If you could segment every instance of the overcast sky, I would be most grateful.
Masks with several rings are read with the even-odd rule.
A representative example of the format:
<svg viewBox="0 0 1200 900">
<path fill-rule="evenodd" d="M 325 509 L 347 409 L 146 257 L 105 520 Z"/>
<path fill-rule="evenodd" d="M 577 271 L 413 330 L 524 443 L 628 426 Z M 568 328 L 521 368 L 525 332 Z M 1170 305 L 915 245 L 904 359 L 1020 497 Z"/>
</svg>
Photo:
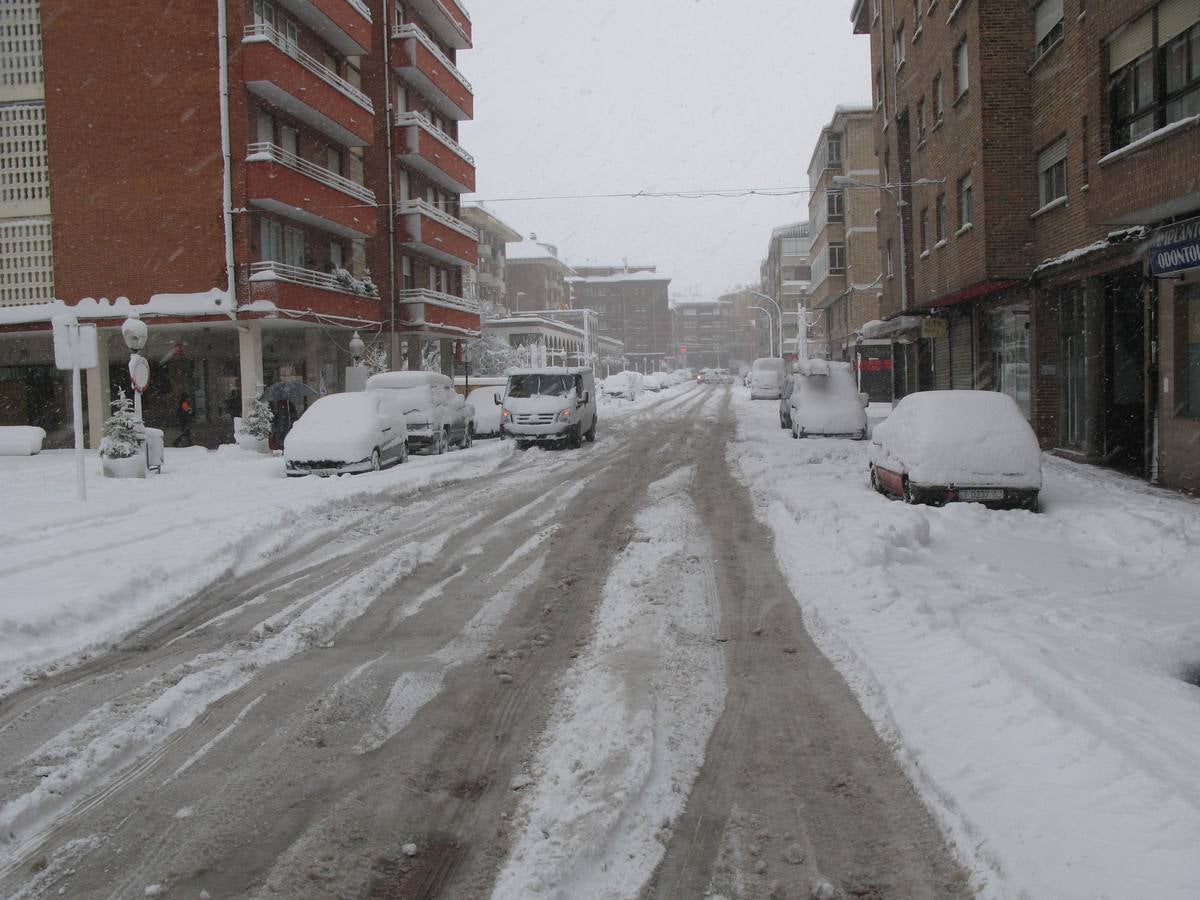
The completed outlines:
<svg viewBox="0 0 1200 900">
<path fill-rule="evenodd" d="M 478 199 L 656 191 L 808 186 L 806 170 L 816 136 L 838 103 L 864 104 L 870 101 L 869 37 L 853 35 L 849 19 L 852 0 L 469 0 L 476 49 L 461 52 L 458 63 L 476 90 L 476 120 L 463 125 L 461 140 L 478 162 Z M 774 198 L 630 199 L 488 202 L 489 209 L 518 230 L 554 244 L 569 263 L 592 259 L 655 263 L 674 278 L 672 293 L 709 299 L 735 285 L 755 281 L 772 226 L 807 218 L 807 195 Z"/>
</svg>

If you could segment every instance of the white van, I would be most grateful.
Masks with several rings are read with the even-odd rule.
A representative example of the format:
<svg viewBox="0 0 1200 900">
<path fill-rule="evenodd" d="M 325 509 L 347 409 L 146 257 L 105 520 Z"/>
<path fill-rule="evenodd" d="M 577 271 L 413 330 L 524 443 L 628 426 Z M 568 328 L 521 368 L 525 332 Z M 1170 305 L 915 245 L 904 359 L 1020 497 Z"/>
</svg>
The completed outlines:
<svg viewBox="0 0 1200 900">
<path fill-rule="evenodd" d="M 594 374 L 590 368 L 549 368 L 511 370 L 501 406 L 501 438 L 512 437 L 521 448 L 535 443 L 565 443 L 574 448 L 581 446 L 583 440 L 594 441 L 597 427 L 596 392 Z"/>
<path fill-rule="evenodd" d="M 399 403 L 406 420 L 408 446 L 410 450 L 425 449 L 434 454 L 446 453 L 452 443 L 464 449 L 471 447 L 474 434 L 474 409 L 455 391 L 450 377 L 437 373 L 420 371 L 385 372 L 372 376 L 366 382 L 366 391 L 385 391 Z"/>
<path fill-rule="evenodd" d="M 751 399 L 765 399 L 780 400 L 786 370 L 783 358 L 771 358 L 760 358 L 755 361 L 752 368 L 750 381 Z"/>
</svg>

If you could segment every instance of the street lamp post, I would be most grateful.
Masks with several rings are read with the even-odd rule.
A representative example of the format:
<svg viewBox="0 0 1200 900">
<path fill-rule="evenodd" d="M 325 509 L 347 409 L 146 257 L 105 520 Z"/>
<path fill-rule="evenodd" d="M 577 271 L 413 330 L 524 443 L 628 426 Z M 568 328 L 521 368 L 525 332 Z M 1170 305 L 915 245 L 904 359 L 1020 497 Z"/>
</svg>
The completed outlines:
<svg viewBox="0 0 1200 900">
<path fill-rule="evenodd" d="M 763 293 L 749 289 L 749 294 L 770 302 L 775 308 L 779 316 L 778 343 L 778 354 L 781 359 L 783 356 L 783 314 L 781 304 L 773 298 Z"/>
<path fill-rule="evenodd" d="M 776 345 L 774 329 L 774 321 L 768 308 L 760 306 L 753 306 L 748 307 L 766 313 L 768 319 L 769 333 L 769 340 L 772 354 Z"/>
<path fill-rule="evenodd" d="M 907 311 L 909 304 L 907 277 L 906 252 L 907 248 L 903 215 L 903 207 L 908 204 L 902 198 L 898 190 L 907 187 L 945 184 L 945 179 L 937 179 L 921 178 L 911 182 L 906 182 L 882 184 L 862 182 L 850 176 L 836 175 L 831 179 L 834 186 L 844 188 L 871 188 L 885 191 L 892 198 L 898 218 L 899 230 L 901 281 L 901 310 Z"/>
</svg>

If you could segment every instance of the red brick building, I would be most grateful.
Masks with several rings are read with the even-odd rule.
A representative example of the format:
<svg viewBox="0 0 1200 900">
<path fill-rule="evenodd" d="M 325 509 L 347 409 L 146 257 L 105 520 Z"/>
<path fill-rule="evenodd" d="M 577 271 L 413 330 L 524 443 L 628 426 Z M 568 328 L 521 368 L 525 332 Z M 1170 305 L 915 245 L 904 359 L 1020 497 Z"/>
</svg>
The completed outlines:
<svg viewBox="0 0 1200 900">
<path fill-rule="evenodd" d="M 883 307 L 896 346 L 897 391 L 971 386 L 1009 392 L 1028 413 L 1045 446 L 1085 460 L 1106 463 L 1178 488 L 1200 489 L 1200 382 L 1200 310 L 1195 287 L 1200 265 L 1185 265 L 1200 245 L 1185 223 L 1200 214 L 1200 6 L 1193 0 L 1144 0 L 1099 4 L 1073 0 L 924 0 L 904 5 L 858 0 L 851 15 L 856 32 L 871 35 L 877 148 L 883 181 L 892 188 L 880 194 L 880 245 L 885 273 Z"/>
<path fill-rule="evenodd" d="M 633 266 L 625 264 L 614 266 L 589 264 L 575 267 L 576 275 L 568 279 L 571 295 L 571 306 L 575 309 L 590 309 L 597 313 L 598 327 L 601 335 L 623 343 L 625 357 L 632 368 L 644 372 L 658 371 L 676 361 L 677 349 L 673 342 L 669 292 L 670 276 L 658 274 L 654 265 Z"/>
<path fill-rule="evenodd" d="M 421 342 L 440 339 L 447 362 L 456 340 L 479 333 L 478 305 L 463 298 L 461 270 L 476 263 L 477 234 L 459 218 L 459 194 L 474 189 L 474 159 L 456 142 L 458 122 L 473 115 L 472 89 L 453 63 L 457 52 L 471 45 L 471 21 L 457 0 L 206 0 L 137 11 L 115 0 L 19 0 L 0 13 L 6 69 L 14 74 L 0 88 L 0 111 L 26 116 L 21 125 L 44 151 L 28 162 L 31 180 L 47 193 L 48 270 L 26 280 L 50 288 L 40 298 L 0 292 L 0 366 L 21 362 L 0 387 L 0 417 L 11 422 L 46 406 L 46 392 L 15 402 L 25 383 L 55 383 L 45 329 L 55 297 L 70 307 L 85 298 L 127 298 L 150 326 L 151 389 L 145 400 L 148 424 L 168 424 L 179 392 L 193 394 L 200 436 L 229 439 L 230 417 L 270 382 L 299 379 L 322 391 L 339 389 L 353 331 L 389 350 L 392 367 L 419 361 Z M 102 350 L 112 365 L 89 373 L 89 419 L 94 443 L 113 383 L 124 383 L 125 349 L 116 330 L 129 309 L 100 303 L 81 307 L 102 326 Z M 0 247 L 0 264 L 9 271 L 30 267 L 11 240 Z M 23 210 L 0 203 L 0 233 Z M 41 95 L 40 115 L 25 109 L 36 88 Z"/>
<path fill-rule="evenodd" d="M 573 273 L 572 268 L 560 259 L 556 245 L 538 241 L 536 234 L 526 239 L 506 245 L 506 293 L 510 311 L 514 313 L 563 309 L 569 308 L 570 297 L 566 281 Z"/>
</svg>

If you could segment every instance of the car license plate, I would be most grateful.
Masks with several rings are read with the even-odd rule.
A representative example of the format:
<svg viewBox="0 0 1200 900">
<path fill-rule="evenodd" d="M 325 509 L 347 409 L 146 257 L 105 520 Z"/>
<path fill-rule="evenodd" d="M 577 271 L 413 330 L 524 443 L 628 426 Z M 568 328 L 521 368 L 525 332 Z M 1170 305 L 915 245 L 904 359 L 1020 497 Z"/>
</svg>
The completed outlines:
<svg viewBox="0 0 1200 900">
<path fill-rule="evenodd" d="M 958 499 L 968 501 L 982 501 L 1001 500 L 1005 497 L 1003 489 L 960 489 L 957 493 Z"/>
</svg>

